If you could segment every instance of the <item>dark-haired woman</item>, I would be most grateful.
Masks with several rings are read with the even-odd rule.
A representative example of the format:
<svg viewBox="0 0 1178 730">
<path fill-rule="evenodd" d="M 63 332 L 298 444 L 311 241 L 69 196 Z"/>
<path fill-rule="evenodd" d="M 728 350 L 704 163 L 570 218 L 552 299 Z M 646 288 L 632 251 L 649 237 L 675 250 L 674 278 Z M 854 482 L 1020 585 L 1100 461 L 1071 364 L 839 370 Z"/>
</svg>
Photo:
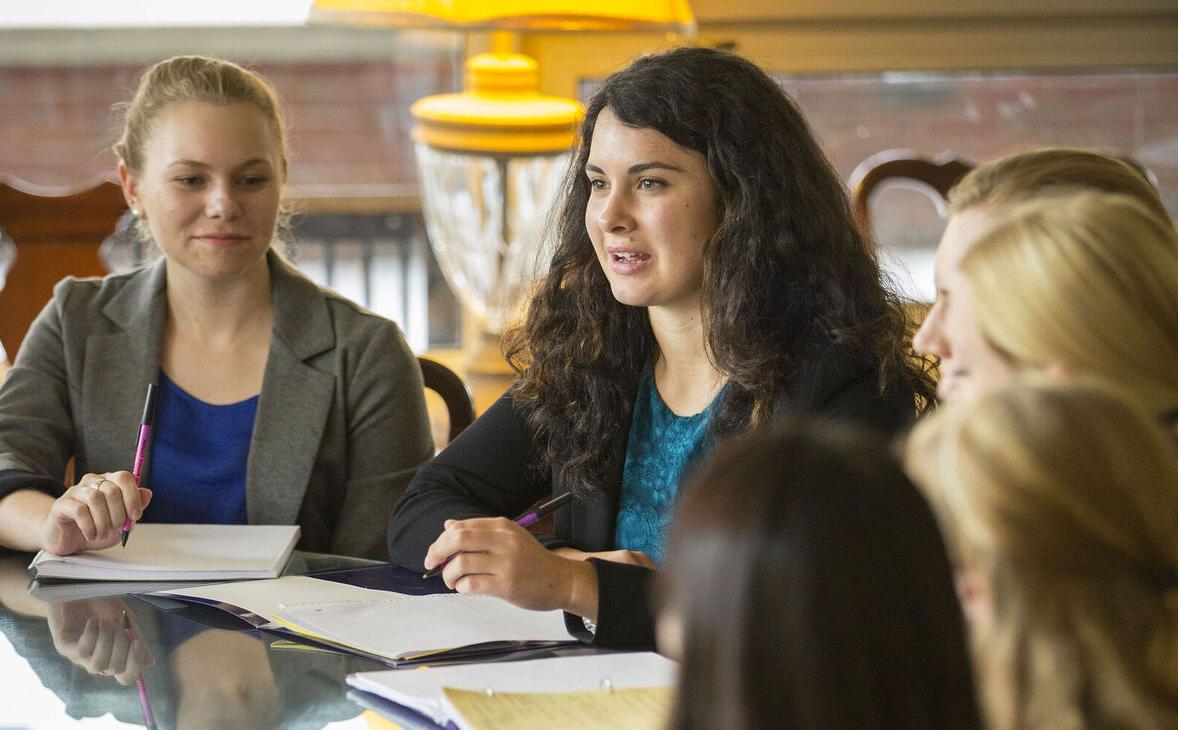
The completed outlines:
<svg viewBox="0 0 1178 730">
<path fill-rule="evenodd" d="M 944 730 L 981 727 L 971 674 L 965 626 L 949 560 L 932 511 L 889 453 L 887 441 L 851 427 L 796 420 L 722 446 L 685 485 L 668 538 L 668 569 L 659 573 L 658 648 L 682 663 L 670 729 L 699 728 L 894 728 Z"/>
<path fill-rule="evenodd" d="M 566 610 L 573 633 L 600 646 L 650 646 L 654 635 L 645 586 L 660 553 L 682 473 L 719 438 L 745 431 L 785 413 L 805 411 L 894 431 L 909 425 L 916 413 L 914 395 L 931 396 L 931 385 L 904 345 L 905 323 L 899 302 L 882 287 L 877 263 L 853 223 L 844 191 L 797 108 L 764 72 L 734 54 L 701 48 L 686 48 L 642 58 L 609 78 L 589 106 L 561 202 L 553 259 L 530 304 L 525 324 L 507 337 L 507 355 L 520 374 L 513 388 L 417 476 L 391 517 L 388 540 L 393 561 L 415 568 L 433 568 L 454 554 L 442 573 L 448 587 L 499 596 L 525 608 Z M 555 516 L 555 536 L 542 543 L 508 519 L 540 498 L 570 491 L 579 499 Z"/>
</svg>

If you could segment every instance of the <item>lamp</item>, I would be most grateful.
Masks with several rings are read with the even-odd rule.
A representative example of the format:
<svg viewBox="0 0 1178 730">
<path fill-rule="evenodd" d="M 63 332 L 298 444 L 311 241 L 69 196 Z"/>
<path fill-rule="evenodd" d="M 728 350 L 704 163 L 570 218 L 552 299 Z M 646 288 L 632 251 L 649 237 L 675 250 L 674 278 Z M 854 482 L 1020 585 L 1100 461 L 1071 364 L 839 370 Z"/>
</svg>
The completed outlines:
<svg viewBox="0 0 1178 730">
<path fill-rule="evenodd" d="M 540 224 L 555 195 L 568 162 L 568 151 L 584 109 L 574 100 L 540 95 L 538 88 L 538 70 L 534 60 L 515 53 L 485 53 L 470 58 L 466 67 L 466 89 L 463 93 L 432 96 L 417 101 L 410 109 L 417 123 L 413 134 L 428 234 L 444 274 L 465 305 L 479 317 L 483 331 L 496 335 L 507 325 L 522 294 L 536 273 L 535 266 L 539 259 Z"/>
<path fill-rule="evenodd" d="M 688 33 L 694 30 L 694 20 L 687 0 L 315 0 L 310 11 L 310 22 L 326 24 L 414 28 L 438 27 L 465 30 L 539 31 L 544 30 L 674 30 Z"/>
<path fill-rule="evenodd" d="M 542 260 L 540 227 L 560 185 L 583 108 L 577 101 L 540 94 L 537 62 L 519 53 L 494 52 L 473 56 L 466 63 L 466 87 L 462 93 L 432 96 L 416 101 L 411 110 L 417 124 L 413 132 L 427 233 L 445 277 L 465 306 L 478 318 L 483 344 L 467 364 L 468 373 L 505 373 L 507 367 L 498 351 L 497 336 L 513 317 Z M 314 0 L 309 19 L 315 23 L 406 28 L 512 31 L 539 30 L 694 30 L 694 20 L 685 0 Z"/>
</svg>

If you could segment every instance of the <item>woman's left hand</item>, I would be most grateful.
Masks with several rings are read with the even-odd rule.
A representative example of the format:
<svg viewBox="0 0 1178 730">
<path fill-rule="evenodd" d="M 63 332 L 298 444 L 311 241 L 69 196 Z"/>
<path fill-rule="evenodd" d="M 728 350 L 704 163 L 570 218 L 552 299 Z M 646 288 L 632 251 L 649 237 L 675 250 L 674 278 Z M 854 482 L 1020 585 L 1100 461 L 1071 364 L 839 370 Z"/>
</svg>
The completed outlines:
<svg viewBox="0 0 1178 730">
<path fill-rule="evenodd" d="M 597 612 L 597 580 L 595 568 L 588 562 L 558 556 L 541 545 L 531 533 L 505 517 L 446 521 L 445 530 L 429 548 L 424 563 L 428 571 L 454 555 L 442 572 L 445 585 L 462 593 L 478 593 L 499 597 L 523 608 L 534 610 L 565 610 L 595 621 Z"/>
</svg>

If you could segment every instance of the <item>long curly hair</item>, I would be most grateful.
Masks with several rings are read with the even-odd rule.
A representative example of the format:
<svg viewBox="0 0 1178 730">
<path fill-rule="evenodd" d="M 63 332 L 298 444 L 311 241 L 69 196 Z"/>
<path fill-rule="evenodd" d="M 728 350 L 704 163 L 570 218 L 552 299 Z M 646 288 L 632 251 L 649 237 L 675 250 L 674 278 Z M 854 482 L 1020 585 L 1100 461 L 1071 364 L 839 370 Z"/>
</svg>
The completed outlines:
<svg viewBox="0 0 1178 730">
<path fill-rule="evenodd" d="M 584 171 L 598 114 L 607 107 L 624 124 L 656 130 L 676 143 L 704 155 L 717 195 L 719 225 L 704 249 L 703 317 L 709 357 L 730 382 L 713 422 L 718 435 L 737 433 L 772 419 L 774 401 L 789 388 L 805 357 L 825 341 L 836 340 L 879 368 L 881 391 L 897 378 L 911 382 L 918 395 L 931 403 L 933 387 L 920 360 L 909 356 L 905 341 L 908 327 L 900 300 L 883 286 L 875 255 L 854 223 L 845 190 L 796 106 L 772 79 L 752 63 L 730 52 L 692 47 L 642 57 L 608 78 L 589 104 L 551 228 L 553 254 L 548 271 L 538 282 L 523 323 L 504 334 L 504 353 L 520 376 L 511 395 L 524 408 L 536 439 L 538 467 L 555 471 L 569 489 L 585 497 L 612 484 L 624 458 L 624 444 L 616 437 L 627 432 L 639 377 L 659 353 L 646 310 L 616 302 L 596 256 L 583 218 L 591 190 Z"/>
</svg>

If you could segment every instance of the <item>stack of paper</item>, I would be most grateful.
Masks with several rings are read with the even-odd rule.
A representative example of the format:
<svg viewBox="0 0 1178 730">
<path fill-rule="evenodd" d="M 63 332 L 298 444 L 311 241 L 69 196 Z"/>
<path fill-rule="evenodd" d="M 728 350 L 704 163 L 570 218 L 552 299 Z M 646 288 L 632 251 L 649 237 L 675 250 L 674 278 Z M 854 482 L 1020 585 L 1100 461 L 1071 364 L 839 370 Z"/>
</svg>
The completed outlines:
<svg viewBox="0 0 1178 730">
<path fill-rule="evenodd" d="M 453 723 L 461 730 L 548 730 L 557 726 L 567 730 L 662 730 L 667 726 L 673 694 L 672 687 L 614 689 L 550 693 L 495 693 L 443 688 L 443 704 Z"/>
<path fill-rule="evenodd" d="M 532 660 L 490 665 L 479 664 L 412 671 L 390 671 L 355 673 L 346 678 L 350 687 L 408 708 L 441 726 L 452 723 L 461 728 L 486 728 L 509 727 L 519 730 L 534 727 L 586 727 L 631 728 L 664 728 L 678 672 L 675 662 L 650 652 L 598 654 Z"/>
<path fill-rule="evenodd" d="M 273 578 L 279 574 L 288 561 L 300 534 L 297 525 L 229 525 L 207 524 L 193 525 L 148 523 L 136 525 L 125 548 L 117 545 L 106 549 L 61 556 L 44 551 L 39 552 L 30 565 L 38 580 L 59 579 L 102 581 L 199 581 L 250 578 Z"/>
</svg>

